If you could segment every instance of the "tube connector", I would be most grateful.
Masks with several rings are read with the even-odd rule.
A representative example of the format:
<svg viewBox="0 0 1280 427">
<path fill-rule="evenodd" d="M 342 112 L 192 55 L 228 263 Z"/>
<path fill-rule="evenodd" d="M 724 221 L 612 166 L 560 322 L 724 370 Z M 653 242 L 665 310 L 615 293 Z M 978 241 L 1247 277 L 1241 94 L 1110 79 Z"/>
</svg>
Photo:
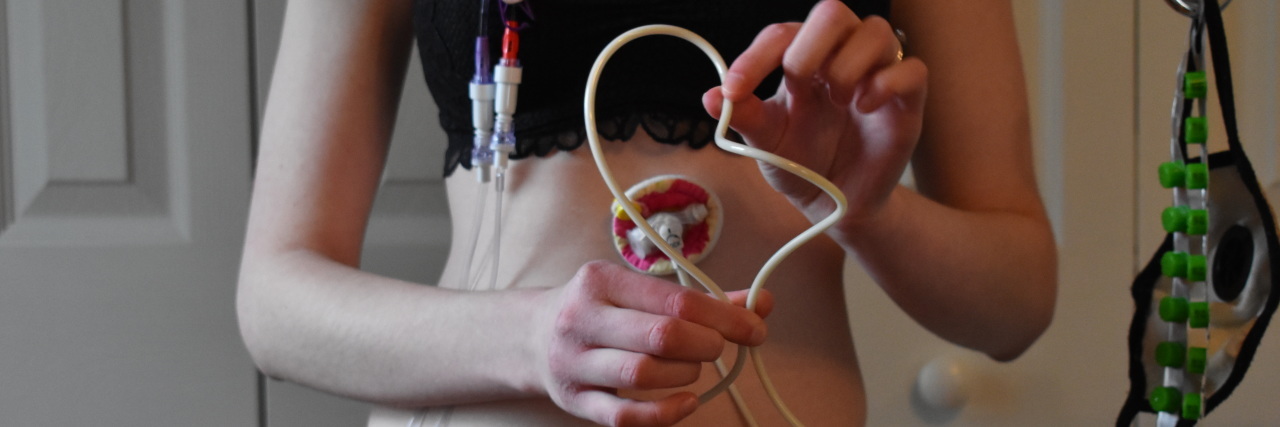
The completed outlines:
<svg viewBox="0 0 1280 427">
<path fill-rule="evenodd" d="M 469 96 L 472 102 L 472 118 L 474 133 L 472 155 L 472 166 L 476 173 L 478 182 L 488 183 L 490 174 L 490 168 L 494 163 L 494 154 L 489 145 L 492 134 L 494 118 L 494 102 L 496 89 L 494 84 L 480 81 L 472 81 L 469 85 Z"/>
<path fill-rule="evenodd" d="M 514 118 L 518 97 L 518 87 L 522 79 L 522 68 L 513 62 L 505 59 L 494 68 L 494 76 L 496 91 L 493 105 L 495 110 L 492 136 L 489 149 L 495 153 L 496 161 L 499 168 L 505 168 L 507 164 L 509 155 L 515 149 Z"/>
<path fill-rule="evenodd" d="M 656 213 L 645 219 L 664 241 L 669 245 L 678 250 L 682 250 L 684 243 L 684 234 L 687 227 L 704 221 L 709 213 L 707 206 L 703 204 L 693 204 L 680 211 Z M 657 246 L 651 241 L 641 228 L 637 227 L 628 231 L 627 236 L 632 251 L 641 258 L 646 258 L 649 254 L 659 250 Z"/>
<path fill-rule="evenodd" d="M 488 183 L 490 179 L 490 172 L 491 168 L 494 163 L 494 152 L 486 147 L 478 146 L 473 148 L 471 157 L 473 169 L 476 173 L 477 181 L 481 183 Z M 478 135 L 477 142 L 481 139 Z"/>
</svg>

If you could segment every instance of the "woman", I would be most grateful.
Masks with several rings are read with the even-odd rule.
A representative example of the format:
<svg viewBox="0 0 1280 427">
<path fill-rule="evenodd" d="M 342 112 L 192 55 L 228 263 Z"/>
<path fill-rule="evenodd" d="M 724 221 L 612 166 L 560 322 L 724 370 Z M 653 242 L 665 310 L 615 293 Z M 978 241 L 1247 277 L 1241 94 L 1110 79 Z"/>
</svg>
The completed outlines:
<svg viewBox="0 0 1280 427">
<path fill-rule="evenodd" d="M 716 117 L 724 97 L 736 103 L 731 125 L 748 143 L 801 162 L 832 180 L 850 199 L 850 213 L 825 236 L 805 245 L 777 270 L 755 314 L 740 306 L 756 269 L 778 246 L 832 211 L 828 198 L 808 184 L 718 149 L 661 144 L 642 126 L 625 143 L 605 142 L 605 151 L 621 183 L 669 173 L 688 174 L 720 197 L 726 212 L 719 244 L 699 266 L 732 294 L 737 306 L 620 266 L 607 225 L 611 200 L 586 149 L 560 150 L 512 163 L 504 208 L 506 215 L 496 292 L 461 292 L 473 278 L 465 269 L 481 188 L 468 173 L 455 173 L 446 181 L 455 228 L 451 256 L 437 286 L 419 286 L 357 270 L 364 227 L 383 165 L 413 34 L 409 2 L 294 2 L 289 6 L 265 118 L 238 298 L 242 332 L 255 361 L 266 374 L 349 397 L 405 408 L 453 406 L 450 425 L 540 424 L 725 425 L 740 420 L 734 405 L 722 396 L 699 406 L 695 397 L 720 379 L 702 363 L 735 350 L 725 342 L 759 346 L 782 396 L 800 419 L 818 425 L 863 423 L 866 401 L 841 294 L 843 256 L 854 256 L 903 310 L 937 335 L 1000 360 L 1015 359 L 1041 334 L 1052 317 L 1056 280 L 1055 244 L 1034 182 L 1024 86 L 1008 1 L 958 3 L 900 0 L 892 4 L 893 23 L 911 37 L 908 57 L 885 19 L 858 15 L 840 1 L 820 1 L 794 22 L 751 28 L 755 40 L 733 61 L 727 82 L 704 93 L 705 111 Z M 737 382 L 761 426 L 781 424 L 750 369 Z M 556 0 L 533 3 L 538 20 L 550 19 Z M 912 163 L 917 189 L 897 185 L 907 163 Z M 753 93 L 771 71 L 780 66 L 786 78 Z M 449 8 L 452 3 L 421 1 L 418 12 Z M 423 54 L 430 81 L 435 58 Z M 522 99 L 518 112 L 538 111 Z M 491 231 L 484 220 L 480 241 Z"/>
</svg>

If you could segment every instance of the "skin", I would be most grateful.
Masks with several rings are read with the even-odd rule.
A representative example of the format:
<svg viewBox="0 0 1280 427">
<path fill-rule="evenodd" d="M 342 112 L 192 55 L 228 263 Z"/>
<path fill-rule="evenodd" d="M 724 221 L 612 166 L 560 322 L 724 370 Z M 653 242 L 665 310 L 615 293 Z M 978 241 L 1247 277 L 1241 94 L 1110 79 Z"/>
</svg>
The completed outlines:
<svg viewBox="0 0 1280 427">
<path fill-rule="evenodd" d="M 832 210 L 830 202 L 813 188 L 766 166 L 713 149 L 696 150 L 655 144 L 641 131 L 629 143 L 606 143 L 606 155 L 622 183 L 664 173 L 688 173 L 720 196 L 728 213 L 718 248 L 701 265 L 735 300 L 727 303 L 661 279 L 635 273 L 617 263 L 607 231 L 609 197 L 585 149 L 512 164 L 497 292 L 464 292 L 474 274 L 463 271 L 467 255 L 476 251 L 470 236 L 481 190 L 469 173 L 458 173 L 446 180 L 455 229 L 451 255 L 437 286 L 423 286 L 358 271 L 364 228 L 381 173 L 410 48 L 409 2 L 290 2 L 267 108 L 238 293 L 238 311 L 246 346 L 263 373 L 338 394 L 396 407 L 455 406 L 451 425 L 489 425 L 515 419 L 525 424 L 564 425 L 587 421 L 609 425 L 726 424 L 738 413 L 723 396 L 699 406 L 694 397 L 719 379 L 704 362 L 734 351 L 734 344 L 759 345 L 783 396 L 801 418 L 817 423 L 858 424 L 865 418 L 864 392 L 847 324 L 840 281 L 843 256 L 854 256 L 909 315 L 945 339 L 1007 361 L 1024 351 L 1047 326 L 1052 315 L 1056 271 L 1054 245 L 1034 182 L 1022 79 L 1008 2 L 954 5 L 915 1 L 895 1 L 895 22 L 913 37 L 908 59 L 897 61 L 898 44 L 883 19 L 860 19 L 838 2 L 819 2 L 808 20 L 766 28 L 731 68 L 728 82 L 703 96 L 709 113 L 718 115 L 721 98 L 736 102 L 733 126 L 750 144 L 796 160 L 826 175 L 844 191 L 854 209 L 832 232 L 802 248 L 778 269 L 755 312 L 741 306 L 755 269 L 783 242 Z M 749 369 L 737 382 L 762 425 L 780 424 Z M 787 76 L 775 96 L 761 101 L 750 94 L 764 74 L 780 65 Z M 918 191 L 897 185 L 908 161 L 914 165 Z M 489 221 L 482 222 L 480 242 L 488 242 Z"/>
</svg>

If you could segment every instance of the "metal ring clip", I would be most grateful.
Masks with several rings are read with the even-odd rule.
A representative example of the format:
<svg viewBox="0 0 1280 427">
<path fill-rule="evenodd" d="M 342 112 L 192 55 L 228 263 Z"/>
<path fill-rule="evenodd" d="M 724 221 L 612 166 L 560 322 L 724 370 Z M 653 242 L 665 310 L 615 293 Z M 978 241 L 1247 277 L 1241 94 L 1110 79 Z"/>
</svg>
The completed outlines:
<svg viewBox="0 0 1280 427">
<path fill-rule="evenodd" d="M 1188 17 L 1193 17 L 1197 15 L 1201 4 L 1201 0 L 1165 0 L 1167 4 L 1171 6 L 1176 11 Z M 1234 0 L 1225 0 L 1221 5 L 1221 9 L 1225 10 L 1225 8 Z"/>
</svg>

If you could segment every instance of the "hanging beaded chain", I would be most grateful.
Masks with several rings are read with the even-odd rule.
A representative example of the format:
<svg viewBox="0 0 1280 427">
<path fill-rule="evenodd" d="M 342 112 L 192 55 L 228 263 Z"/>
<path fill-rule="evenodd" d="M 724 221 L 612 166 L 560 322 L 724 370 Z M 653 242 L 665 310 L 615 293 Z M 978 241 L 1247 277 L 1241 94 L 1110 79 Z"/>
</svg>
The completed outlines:
<svg viewBox="0 0 1280 427">
<path fill-rule="evenodd" d="M 1152 409 L 1159 413 L 1157 425 L 1174 426 L 1179 419 L 1198 420 L 1203 413 L 1205 375 L 1209 337 L 1210 296 L 1207 259 L 1209 214 L 1207 204 L 1209 185 L 1206 106 L 1207 84 L 1201 40 L 1202 18 L 1196 16 L 1193 20 L 1189 38 L 1190 49 L 1178 71 L 1178 82 L 1173 104 L 1171 150 L 1171 161 L 1159 165 L 1159 181 L 1164 188 L 1173 190 L 1173 205 L 1163 210 L 1161 223 L 1164 229 L 1173 235 L 1173 249 L 1161 256 L 1162 274 L 1172 280 L 1170 293 L 1159 301 L 1158 314 L 1168 327 L 1164 339 L 1155 347 L 1155 360 L 1164 370 L 1163 386 L 1154 388 L 1149 398 Z M 1191 147 L 1198 147 L 1198 158 L 1187 158 Z"/>
</svg>

